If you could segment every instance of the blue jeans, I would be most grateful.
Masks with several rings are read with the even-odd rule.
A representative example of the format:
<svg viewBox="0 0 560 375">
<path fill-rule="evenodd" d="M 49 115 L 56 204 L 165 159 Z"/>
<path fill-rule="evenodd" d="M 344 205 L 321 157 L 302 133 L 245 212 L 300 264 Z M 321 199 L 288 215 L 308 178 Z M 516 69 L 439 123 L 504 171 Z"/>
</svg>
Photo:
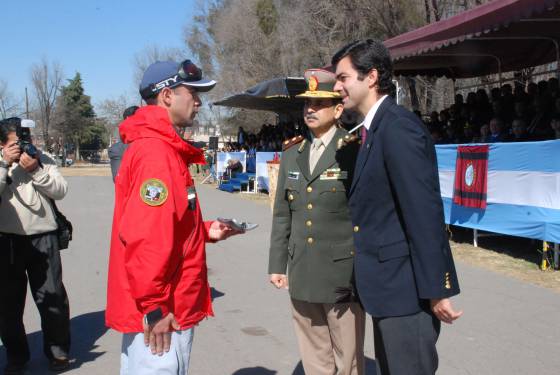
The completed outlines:
<svg viewBox="0 0 560 375">
<path fill-rule="evenodd" d="M 144 344 L 144 333 L 133 333 L 123 334 L 121 354 L 121 366 L 120 375 L 187 375 L 194 332 L 194 327 L 186 330 L 173 332 L 171 336 L 171 344 L 169 352 L 165 353 L 161 356 L 152 354 L 149 347 Z"/>
</svg>

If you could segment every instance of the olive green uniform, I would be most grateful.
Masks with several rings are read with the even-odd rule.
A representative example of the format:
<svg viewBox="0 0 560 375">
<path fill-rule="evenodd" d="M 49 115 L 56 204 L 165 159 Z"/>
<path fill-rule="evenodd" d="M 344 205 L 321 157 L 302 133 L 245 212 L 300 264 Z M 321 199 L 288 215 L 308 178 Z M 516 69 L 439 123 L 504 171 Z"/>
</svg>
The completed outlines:
<svg viewBox="0 0 560 375">
<path fill-rule="evenodd" d="M 344 129 L 337 129 L 333 139 L 329 142 L 311 174 L 309 168 L 310 141 L 305 140 L 283 151 L 278 180 L 276 198 L 274 207 L 269 262 L 269 274 L 288 274 L 289 292 L 292 299 L 314 303 L 354 302 L 352 285 L 354 248 L 353 239 L 353 229 L 347 203 L 347 193 L 350 189 L 356 155 L 359 150 L 359 144 Z"/>
</svg>

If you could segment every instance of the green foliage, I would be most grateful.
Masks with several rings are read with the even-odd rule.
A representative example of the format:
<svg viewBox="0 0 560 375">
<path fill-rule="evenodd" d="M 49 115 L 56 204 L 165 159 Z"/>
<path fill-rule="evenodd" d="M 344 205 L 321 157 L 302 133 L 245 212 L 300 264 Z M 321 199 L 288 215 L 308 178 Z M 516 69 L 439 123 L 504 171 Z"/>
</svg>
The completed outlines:
<svg viewBox="0 0 560 375">
<path fill-rule="evenodd" d="M 80 148 L 93 149 L 100 149 L 106 146 L 107 142 L 107 131 L 105 126 L 100 122 L 96 120 L 94 109 L 89 96 L 85 95 L 80 73 L 76 73 L 73 79 L 68 80 L 68 84 L 62 88 L 61 93 L 58 99 L 59 103 L 59 121 L 57 125 L 59 130 L 67 141 L 71 140 L 79 151 Z"/>
</svg>

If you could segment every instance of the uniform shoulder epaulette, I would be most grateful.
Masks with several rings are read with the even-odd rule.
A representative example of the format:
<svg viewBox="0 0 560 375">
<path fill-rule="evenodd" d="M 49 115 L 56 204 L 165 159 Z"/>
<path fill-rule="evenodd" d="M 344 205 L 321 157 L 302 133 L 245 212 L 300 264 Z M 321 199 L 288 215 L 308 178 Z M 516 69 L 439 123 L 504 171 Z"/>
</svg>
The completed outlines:
<svg viewBox="0 0 560 375">
<path fill-rule="evenodd" d="M 285 151 L 295 145 L 301 143 L 304 139 L 304 137 L 300 135 L 301 136 L 297 136 L 290 139 L 285 140 L 283 143 L 282 151 Z"/>
<path fill-rule="evenodd" d="M 361 138 L 355 135 L 349 133 L 338 139 L 337 144 L 337 149 L 339 149 L 345 146 L 346 145 L 353 143 L 360 143 L 361 139 Z"/>
</svg>

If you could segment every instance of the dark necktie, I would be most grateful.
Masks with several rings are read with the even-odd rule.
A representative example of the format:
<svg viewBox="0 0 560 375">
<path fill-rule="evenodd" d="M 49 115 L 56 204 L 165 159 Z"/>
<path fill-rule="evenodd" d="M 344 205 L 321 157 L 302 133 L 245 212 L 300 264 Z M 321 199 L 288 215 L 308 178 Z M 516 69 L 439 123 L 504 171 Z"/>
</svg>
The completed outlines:
<svg viewBox="0 0 560 375">
<path fill-rule="evenodd" d="M 364 146 L 367 138 L 367 130 L 364 124 L 361 128 L 361 145 Z"/>
</svg>

